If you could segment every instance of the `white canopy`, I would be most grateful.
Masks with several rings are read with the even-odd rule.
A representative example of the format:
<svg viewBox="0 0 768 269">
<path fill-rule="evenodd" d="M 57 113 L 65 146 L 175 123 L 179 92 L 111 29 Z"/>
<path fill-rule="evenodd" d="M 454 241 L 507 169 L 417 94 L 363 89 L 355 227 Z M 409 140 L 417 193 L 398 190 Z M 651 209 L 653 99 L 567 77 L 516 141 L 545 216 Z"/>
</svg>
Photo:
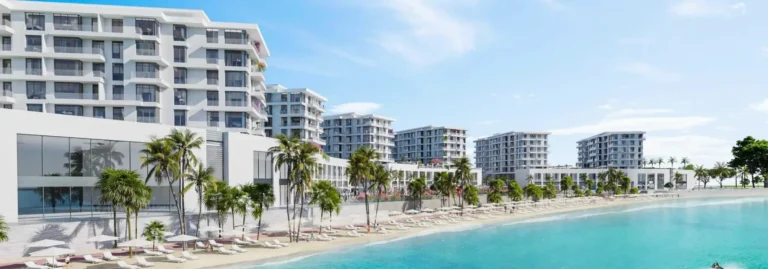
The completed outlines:
<svg viewBox="0 0 768 269">
<path fill-rule="evenodd" d="M 54 257 L 62 255 L 73 254 L 74 250 L 73 249 L 65 248 L 53 247 L 49 247 L 51 248 L 48 248 L 30 253 L 30 256 L 43 257 Z"/>
<path fill-rule="evenodd" d="M 164 237 L 170 236 L 174 235 L 174 233 L 166 231 L 164 231 L 163 234 Z"/>
<path fill-rule="evenodd" d="M 118 244 L 119 247 L 142 247 L 152 245 L 152 242 L 148 241 L 143 238 L 138 238 L 127 241 Z"/>
<path fill-rule="evenodd" d="M 28 248 L 35 247 L 49 247 L 67 244 L 65 242 L 56 240 L 45 239 L 43 240 L 38 241 L 28 244 L 27 246 Z"/>
<path fill-rule="evenodd" d="M 199 239 L 198 237 L 187 235 L 178 235 L 166 239 L 166 241 L 171 242 L 181 242 L 194 241 Z"/>
<path fill-rule="evenodd" d="M 119 239 L 118 237 L 106 235 L 99 235 L 92 237 L 88 238 L 86 242 L 101 242 L 114 241 Z"/>
</svg>

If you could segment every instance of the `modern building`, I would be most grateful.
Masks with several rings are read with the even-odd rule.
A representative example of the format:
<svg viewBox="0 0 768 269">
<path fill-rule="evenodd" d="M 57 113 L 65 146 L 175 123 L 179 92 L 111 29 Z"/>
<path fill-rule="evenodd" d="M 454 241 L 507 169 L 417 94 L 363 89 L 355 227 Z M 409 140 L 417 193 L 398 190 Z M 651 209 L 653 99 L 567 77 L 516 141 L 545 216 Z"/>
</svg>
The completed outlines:
<svg viewBox="0 0 768 269">
<path fill-rule="evenodd" d="M 546 132 L 514 132 L 495 134 L 489 137 L 479 139 L 475 141 L 475 166 L 483 169 L 485 175 L 493 177 L 497 175 L 502 175 L 512 179 L 515 175 L 515 172 L 519 169 L 548 168 L 548 137 L 550 133 Z"/>
<path fill-rule="evenodd" d="M 697 182 L 693 170 L 653 168 L 648 168 L 636 169 L 620 169 L 618 170 L 627 175 L 631 180 L 631 188 L 636 187 L 641 191 L 648 191 L 665 190 L 664 185 L 668 182 L 672 181 L 676 189 L 693 189 Z M 553 168 L 547 168 L 543 169 L 520 169 L 515 172 L 515 179 L 522 187 L 530 182 L 539 186 L 545 186 L 548 176 L 559 190 L 559 181 L 567 176 L 571 177 L 574 183 L 578 185 L 583 189 L 587 189 L 586 180 L 591 179 L 596 185 L 599 180 L 599 174 L 607 171 L 607 169 L 587 168 L 567 168 L 563 169 Z M 681 174 L 679 181 L 674 180 L 675 174 Z"/>
<path fill-rule="evenodd" d="M 395 132 L 395 136 L 394 161 L 418 162 L 424 164 L 433 163 L 451 164 L 452 160 L 457 158 L 466 157 L 466 130 L 457 128 L 428 126 Z"/>
<path fill-rule="evenodd" d="M 324 130 L 321 126 L 323 119 L 322 114 L 324 111 L 324 102 L 328 102 L 326 98 L 308 88 L 289 89 L 281 85 L 275 84 L 267 85 L 266 99 L 267 103 L 268 119 L 264 126 L 266 136 L 271 137 L 281 134 L 289 137 L 298 136 L 304 141 L 314 143 L 320 146 L 325 146 L 325 141 L 320 137 Z"/>
<path fill-rule="evenodd" d="M 4 108 L 117 120 L 201 128 L 220 131 L 263 134 L 262 121 L 266 120 L 264 74 L 265 60 L 270 54 L 258 26 L 254 24 L 212 22 L 203 11 L 175 9 L 21 1 L 0 1 L 2 47 L 0 52 L 2 92 L 0 103 Z"/>
<path fill-rule="evenodd" d="M 363 115 L 355 113 L 347 113 L 343 114 L 325 116 L 322 125 L 324 130 L 321 138 L 326 142 L 324 149 L 326 154 L 333 157 L 349 159 L 352 153 L 358 148 L 365 146 L 371 147 L 379 153 L 380 157 L 380 161 L 387 162 L 393 161 L 394 135 L 392 128 L 392 123 L 394 119 L 372 114 Z"/>
<path fill-rule="evenodd" d="M 633 131 L 629 132 L 604 132 L 582 140 L 577 142 L 578 154 L 578 159 L 577 166 L 583 168 L 607 168 L 611 167 L 625 169 L 631 169 L 642 168 L 643 154 L 643 142 L 645 139 L 645 132 L 639 131 Z"/>
</svg>

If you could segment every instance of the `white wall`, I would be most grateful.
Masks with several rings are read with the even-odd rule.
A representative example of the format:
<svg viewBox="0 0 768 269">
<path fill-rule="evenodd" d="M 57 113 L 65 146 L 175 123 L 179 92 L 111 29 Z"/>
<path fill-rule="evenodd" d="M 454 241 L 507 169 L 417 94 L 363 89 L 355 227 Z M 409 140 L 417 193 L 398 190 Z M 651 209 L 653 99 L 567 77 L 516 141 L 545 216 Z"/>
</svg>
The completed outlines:
<svg viewBox="0 0 768 269">
<path fill-rule="evenodd" d="M 545 182 L 545 174 L 552 174 L 555 185 L 559 187 L 559 182 L 563 174 L 567 174 L 567 176 L 571 176 L 575 184 L 582 184 L 579 177 L 579 174 L 586 173 L 589 178 L 596 178 L 598 174 L 607 171 L 607 169 L 581 169 L 575 168 L 571 169 L 523 169 L 515 171 L 515 180 L 522 186 L 528 185 L 528 175 L 534 176 L 533 183 Z M 664 183 L 672 181 L 671 175 L 678 173 L 682 174 L 687 181 L 687 189 L 692 189 L 695 185 L 696 181 L 694 176 L 694 172 L 690 170 L 674 169 L 617 169 L 627 175 L 631 180 L 633 186 L 638 186 L 639 176 L 642 174 L 664 174 Z M 658 189 L 659 180 L 655 180 L 654 186 L 647 186 L 647 190 Z M 540 179 L 536 178 L 536 174 L 541 174 Z"/>
</svg>

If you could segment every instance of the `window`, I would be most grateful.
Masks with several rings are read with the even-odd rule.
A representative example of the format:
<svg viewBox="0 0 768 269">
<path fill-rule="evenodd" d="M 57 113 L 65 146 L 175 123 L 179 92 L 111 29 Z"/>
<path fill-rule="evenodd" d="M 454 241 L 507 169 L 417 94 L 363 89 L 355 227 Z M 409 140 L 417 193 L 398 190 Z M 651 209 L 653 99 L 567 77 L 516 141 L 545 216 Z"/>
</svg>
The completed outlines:
<svg viewBox="0 0 768 269">
<path fill-rule="evenodd" d="M 4 109 L 13 109 L 13 104 L 3 104 L 2 107 Z"/>
<path fill-rule="evenodd" d="M 175 46 L 173 47 L 174 57 L 174 62 L 178 63 L 182 63 L 186 62 L 186 47 L 180 46 Z"/>
<path fill-rule="evenodd" d="M 206 55 L 207 63 L 210 64 L 218 64 L 218 50 L 215 50 L 210 49 L 206 50 Z"/>
<path fill-rule="evenodd" d="M 123 20 L 121 19 L 111 19 L 111 31 L 114 33 L 122 33 L 123 31 Z"/>
<path fill-rule="evenodd" d="M 219 127 L 219 112 L 217 111 L 209 111 L 208 113 L 207 111 L 208 126 L 211 127 Z"/>
<path fill-rule="evenodd" d="M 248 105 L 246 101 L 247 99 L 247 94 L 244 92 L 225 92 L 225 105 L 228 106 L 246 106 Z"/>
<path fill-rule="evenodd" d="M 25 13 L 26 19 L 25 18 L 26 23 L 26 30 L 41 30 L 39 31 L 45 30 L 45 15 L 40 13 Z"/>
<path fill-rule="evenodd" d="M 123 43 L 121 42 L 114 42 L 113 40 L 112 45 L 112 58 L 115 59 L 121 59 L 122 57 Z"/>
<path fill-rule="evenodd" d="M 218 106 L 219 104 L 219 95 L 218 91 L 207 91 L 206 98 L 207 96 L 207 105 L 210 106 Z"/>
<path fill-rule="evenodd" d="M 144 102 L 157 102 L 156 96 L 157 96 L 158 91 L 158 87 L 154 85 L 149 85 L 137 84 L 136 87 L 136 100 Z"/>
<path fill-rule="evenodd" d="M 210 85 L 218 85 L 218 70 L 207 70 L 206 72 L 207 84 Z"/>
<path fill-rule="evenodd" d="M 54 106 L 55 114 L 70 115 L 83 116 L 83 108 L 82 106 L 72 105 L 56 105 Z"/>
<path fill-rule="evenodd" d="M 245 112 L 225 112 L 225 123 L 227 128 L 247 128 L 247 120 L 248 118 Z"/>
<path fill-rule="evenodd" d="M 174 68 L 174 83 L 179 84 L 186 84 L 187 72 L 186 68 L 180 68 L 176 67 L 178 68 Z"/>
<path fill-rule="evenodd" d="M 38 58 L 27 58 L 26 61 L 26 74 L 29 75 L 42 75 L 42 60 Z"/>
<path fill-rule="evenodd" d="M 158 22 L 154 19 L 140 18 L 136 18 L 135 23 L 136 34 L 137 33 L 142 35 L 155 36 L 156 36 L 158 31 Z"/>
<path fill-rule="evenodd" d="M 62 53 L 82 53 L 83 51 L 82 39 L 78 38 L 66 37 L 53 37 L 54 45 L 54 51 Z"/>
<path fill-rule="evenodd" d="M 112 100 L 124 100 L 124 86 L 120 85 L 115 85 L 113 86 L 112 95 Z"/>
<path fill-rule="evenodd" d="M 156 109 L 151 107 L 138 107 L 136 108 L 137 118 L 137 122 L 151 123 L 155 123 L 156 121 Z"/>
<path fill-rule="evenodd" d="M 153 63 L 147 63 L 137 62 L 136 65 L 136 77 L 141 78 L 157 78 L 158 76 L 158 65 Z"/>
<path fill-rule="evenodd" d="M 59 99 L 83 99 L 83 84 L 78 83 L 54 82 L 54 94 L 55 98 Z"/>
<path fill-rule="evenodd" d="M 27 104 L 27 109 L 28 111 L 39 112 L 43 112 L 43 109 L 42 104 Z"/>
<path fill-rule="evenodd" d="M 177 105 L 187 105 L 187 90 L 185 89 L 175 89 L 174 92 L 174 104 Z"/>
<path fill-rule="evenodd" d="M 106 117 L 105 114 L 105 107 L 93 107 L 93 117 L 95 118 L 99 118 L 103 119 Z"/>
<path fill-rule="evenodd" d="M 54 14 L 53 18 L 54 24 L 54 30 L 63 30 L 82 31 L 82 17 L 77 15 L 67 14 Z"/>
<path fill-rule="evenodd" d="M 27 81 L 26 84 L 27 95 L 27 99 L 46 99 L 46 82 Z"/>
<path fill-rule="evenodd" d="M 2 38 L 2 50 L 5 51 L 9 51 L 12 49 L 12 45 L 11 38 L 12 37 L 4 36 Z"/>
<path fill-rule="evenodd" d="M 228 50 L 226 51 L 225 52 L 225 62 L 226 66 L 246 66 L 247 56 L 245 52 L 243 51 L 232 51 Z"/>
<path fill-rule="evenodd" d="M 214 29 L 207 29 L 206 32 L 207 43 L 218 43 L 218 30 Z"/>
<path fill-rule="evenodd" d="M 173 35 L 174 41 L 185 41 L 187 36 L 187 29 L 185 25 L 173 25 Z"/>
<path fill-rule="evenodd" d="M 3 85 L 2 92 L 2 96 L 12 97 L 12 92 L 13 94 L 12 87 L 12 83 L 10 82 L 3 82 L 2 85 Z"/>
<path fill-rule="evenodd" d="M 254 176 L 254 180 L 258 181 L 271 182 L 273 178 L 273 169 L 274 171 L 272 157 L 267 152 L 261 151 L 254 151 L 254 162 L 253 166 L 254 170 L 253 174 Z"/>
<path fill-rule="evenodd" d="M 99 23 L 98 18 L 94 17 L 95 18 L 91 18 L 91 31 L 96 32 L 100 31 L 99 30 Z"/>
<path fill-rule="evenodd" d="M 225 39 L 225 44 L 247 44 L 248 37 L 247 33 L 243 30 L 226 30 L 224 31 Z"/>
<path fill-rule="evenodd" d="M 105 67 L 104 63 L 93 63 L 92 67 L 93 71 L 93 76 L 96 77 L 104 77 L 104 73 Z"/>
<path fill-rule="evenodd" d="M 184 110 L 174 110 L 174 125 L 177 126 L 186 126 L 186 111 Z"/>
<path fill-rule="evenodd" d="M 25 50 L 31 52 L 42 52 L 42 40 L 41 36 L 35 35 L 27 35 L 26 38 L 26 46 Z"/>
<path fill-rule="evenodd" d="M 228 87 L 246 87 L 246 84 L 247 76 L 246 72 L 240 71 L 226 71 L 225 74 L 225 86 Z"/>
<path fill-rule="evenodd" d="M 112 73 L 113 73 L 112 80 L 117 81 L 123 81 L 124 79 L 123 64 L 121 63 L 115 63 L 113 64 Z"/>
<path fill-rule="evenodd" d="M 137 55 L 152 56 L 156 56 L 158 55 L 157 50 L 157 43 L 153 41 L 136 41 L 136 51 Z"/>
<path fill-rule="evenodd" d="M 112 119 L 115 120 L 124 120 L 124 118 L 123 114 L 124 108 L 122 107 L 112 107 L 113 115 Z"/>
<path fill-rule="evenodd" d="M 54 62 L 54 74 L 58 76 L 83 76 L 82 69 L 83 64 L 81 61 L 71 60 L 63 60 L 56 59 Z"/>
</svg>

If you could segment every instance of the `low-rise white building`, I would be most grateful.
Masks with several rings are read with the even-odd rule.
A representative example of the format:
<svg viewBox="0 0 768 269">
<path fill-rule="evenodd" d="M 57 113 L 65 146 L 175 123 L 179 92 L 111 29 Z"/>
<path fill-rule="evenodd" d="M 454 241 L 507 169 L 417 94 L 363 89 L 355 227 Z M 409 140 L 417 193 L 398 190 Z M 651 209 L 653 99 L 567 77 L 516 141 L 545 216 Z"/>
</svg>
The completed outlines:
<svg viewBox="0 0 768 269">
<path fill-rule="evenodd" d="M 515 173 L 519 169 L 544 168 L 548 167 L 548 139 L 549 133 L 545 132 L 506 132 L 475 140 L 475 166 L 483 169 L 485 175 L 493 177 L 497 175 L 502 175 L 511 178 Z"/>
<path fill-rule="evenodd" d="M 326 143 L 324 150 L 329 156 L 346 159 L 349 159 L 354 151 L 359 148 L 365 146 L 373 148 L 380 156 L 380 161 L 387 162 L 393 161 L 394 135 L 392 128 L 392 123 L 394 119 L 372 114 L 363 115 L 355 113 L 340 114 L 325 116 L 322 124 L 323 130 L 322 137 Z"/>
<path fill-rule="evenodd" d="M 627 132 L 604 132 L 582 140 L 577 142 L 578 154 L 578 159 L 577 166 L 583 168 L 607 168 L 612 167 L 617 168 L 628 169 L 639 168 L 643 167 L 643 159 L 644 155 L 643 146 L 645 132 L 639 131 L 629 131 Z"/>
<path fill-rule="evenodd" d="M 394 152 L 394 157 L 395 161 L 418 162 L 425 164 L 431 163 L 435 159 L 443 164 L 449 164 L 455 159 L 466 157 L 466 129 L 446 127 L 426 126 L 396 132 L 394 141 L 395 145 Z"/>
<path fill-rule="evenodd" d="M 654 168 L 642 168 L 640 169 L 617 169 L 625 174 L 631 179 L 631 187 L 636 187 L 642 191 L 647 191 L 664 190 L 664 184 L 673 179 L 676 173 L 681 174 L 683 184 L 673 183 L 678 189 L 691 189 L 697 184 L 693 170 Z M 550 168 L 544 169 L 520 169 L 516 171 L 514 179 L 522 186 L 526 186 L 529 182 L 541 186 L 546 185 L 548 175 L 559 190 L 559 181 L 567 176 L 572 178 L 574 184 L 578 184 L 581 188 L 586 188 L 586 180 L 591 178 L 596 185 L 598 181 L 600 173 L 607 171 L 607 169 L 585 168 L 568 168 L 562 169 Z"/>
<path fill-rule="evenodd" d="M 325 142 L 321 137 L 323 130 L 321 126 L 323 119 L 322 113 L 325 111 L 323 103 L 328 101 L 326 98 L 308 88 L 298 88 L 290 89 L 278 84 L 271 84 L 267 86 L 266 97 L 269 117 L 265 125 L 265 135 L 269 137 L 274 137 L 280 134 L 290 137 L 297 136 L 302 140 L 324 146 Z"/>
</svg>

